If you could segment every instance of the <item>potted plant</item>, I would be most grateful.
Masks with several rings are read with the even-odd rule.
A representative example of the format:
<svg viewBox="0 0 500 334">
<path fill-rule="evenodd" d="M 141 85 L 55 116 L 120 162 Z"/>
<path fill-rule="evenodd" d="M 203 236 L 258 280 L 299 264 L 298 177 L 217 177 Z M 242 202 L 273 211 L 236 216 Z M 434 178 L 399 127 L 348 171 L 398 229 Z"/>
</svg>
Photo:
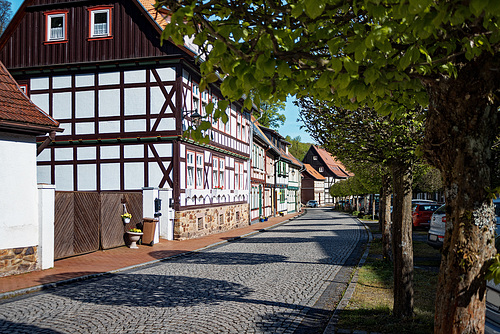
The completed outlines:
<svg viewBox="0 0 500 334">
<path fill-rule="evenodd" d="M 259 219 L 260 222 L 264 222 L 264 217 L 262 216 L 260 216 Z"/>
<path fill-rule="evenodd" d="M 142 230 L 141 230 L 137 228 L 133 228 L 126 232 L 128 235 L 130 242 L 129 248 L 135 249 L 139 248 L 138 247 L 136 243 L 140 239 L 143 234 Z"/>
<path fill-rule="evenodd" d="M 122 213 L 121 217 L 124 223 L 126 224 L 130 222 L 132 215 L 129 213 L 127 212 L 123 214 Z"/>
</svg>

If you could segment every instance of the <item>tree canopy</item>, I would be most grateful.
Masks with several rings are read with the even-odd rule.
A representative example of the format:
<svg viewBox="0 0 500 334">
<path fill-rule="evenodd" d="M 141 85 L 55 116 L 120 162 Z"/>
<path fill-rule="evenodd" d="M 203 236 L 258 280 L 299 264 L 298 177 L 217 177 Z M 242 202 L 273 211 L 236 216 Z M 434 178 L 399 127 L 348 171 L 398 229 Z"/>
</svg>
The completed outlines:
<svg viewBox="0 0 500 334">
<path fill-rule="evenodd" d="M 285 108 L 285 102 L 281 101 L 277 101 L 272 103 L 265 102 L 261 104 L 260 109 L 261 115 L 254 115 L 258 120 L 260 125 L 269 128 L 276 130 L 286 122 L 286 116 L 282 113 Z"/>
<path fill-rule="evenodd" d="M 300 161 L 302 161 L 306 154 L 312 144 L 310 143 L 303 143 L 301 137 L 297 136 L 293 138 L 291 136 L 287 135 L 284 139 L 291 144 L 289 147 L 289 152 L 296 158 Z"/>
<path fill-rule="evenodd" d="M 10 1 L 0 0 L 0 35 L 3 33 L 9 22 L 11 17 L 11 5 Z"/>
<path fill-rule="evenodd" d="M 483 331 L 485 302 L 485 268 L 496 252 L 493 240 L 494 213 L 490 191 L 493 163 L 491 150 L 500 122 L 498 115 L 500 82 L 498 71 L 500 67 L 500 2 L 491 0 L 449 1 L 415 0 L 300 0 L 288 2 L 276 0 L 238 0 L 229 2 L 194 0 L 161 0 L 156 3 L 158 8 L 165 7 L 170 15 L 170 23 L 165 27 L 163 37 L 182 45 L 184 36 L 195 36 L 194 41 L 204 53 L 205 61 L 200 64 L 203 78 L 199 86 L 202 90 L 222 76 L 221 92 L 229 101 L 246 97 L 244 105 L 247 109 L 262 101 L 285 100 L 288 95 L 305 96 L 309 94 L 332 105 L 351 110 L 362 108 L 375 109 L 379 114 L 399 118 L 419 106 L 426 110 L 424 156 L 442 172 L 448 208 L 446 231 L 436 304 L 435 333 L 477 333 Z"/>
</svg>

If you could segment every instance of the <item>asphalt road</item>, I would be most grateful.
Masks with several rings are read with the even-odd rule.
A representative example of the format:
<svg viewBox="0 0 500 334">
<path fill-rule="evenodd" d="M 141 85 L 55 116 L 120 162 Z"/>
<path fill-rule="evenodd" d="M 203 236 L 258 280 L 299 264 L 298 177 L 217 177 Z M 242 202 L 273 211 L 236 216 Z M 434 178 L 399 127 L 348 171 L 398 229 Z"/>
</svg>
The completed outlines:
<svg viewBox="0 0 500 334">
<path fill-rule="evenodd" d="M 367 236 L 363 226 L 354 219 L 327 209 L 308 209 L 305 215 L 273 229 L 202 251 L 182 256 L 152 265 L 101 277 L 6 300 L 0 301 L 0 333 L 320 333 L 328 320 L 346 285 L 352 266 L 356 264 Z"/>
</svg>

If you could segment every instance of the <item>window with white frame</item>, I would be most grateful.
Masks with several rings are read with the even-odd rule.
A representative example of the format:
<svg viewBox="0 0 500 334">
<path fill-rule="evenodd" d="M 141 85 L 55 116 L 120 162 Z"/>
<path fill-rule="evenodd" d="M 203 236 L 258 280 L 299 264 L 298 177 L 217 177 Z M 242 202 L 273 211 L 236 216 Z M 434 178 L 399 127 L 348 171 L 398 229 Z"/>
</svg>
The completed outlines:
<svg viewBox="0 0 500 334">
<path fill-rule="evenodd" d="M 225 168 L 225 163 L 224 165 L 225 160 L 223 159 L 219 159 L 219 187 L 222 189 L 224 189 L 225 181 L 225 174 L 224 176 Z"/>
<path fill-rule="evenodd" d="M 200 113 L 199 107 L 200 109 L 200 103 L 199 88 L 197 84 L 193 84 L 192 92 L 193 102 L 193 111 Z"/>
<path fill-rule="evenodd" d="M 214 157 L 213 160 L 212 172 L 213 176 L 212 188 L 217 188 L 219 187 L 218 180 L 218 165 L 219 159 Z"/>
<path fill-rule="evenodd" d="M 252 187 L 251 195 L 252 193 L 251 199 L 251 203 L 252 209 L 256 209 L 259 208 L 259 191 L 258 187 Z"/>
<path fill-rule="evenodd" d="M 239 174 L 240 178 L 240 189 L 246 189 L 245 185 L 244 172 L 244 166 L 243 164 L 239 164 L 240 172 Z"/>
<path fill-rule="evenodd" d="M 187 169 L 186 180 L 186 188 L 194 188 L 195 184 L 194 174 L 195 172 L 195 163 L 194 158 L 195 154 L 192 152 L 187 151 L 186 156 L 186 165 Z"/>
<path fill-rule="evenodd" d="M 313 156 L 313 160 L 318 160 L 318 156 Z"/>
<path fill-rule="evenodd" d="M 111 36 L 111 8 L 89 8 L 90 20 L 90 38 L 99 38 Z"/>
<path fill-rule="evenodd" d="M 196 154 L 196 188 L 201 189 L 203 188 L 203 173 L 204 163 L 203 154 Z"/>
<path fill-rule="evenodd" d="M 319 172 L 324 172 L 324 167 L 319 167 Z"/>
<path fill-rule="evenodd" d="M 241 139 L 241 115 L 237 114 L 236 116 L 237 120 L 236 129 L 236 137 L 237 139 Z"/>
<path fill-rule="evenodd" d="M 240 184 L 239 169 L 240 171 L 239 166 L 240 164 L 236 162 L 235 163 L 234 171 L 235 175 L 235 180 L 234 189 L 240 189 Z"/>
<path fill-rule="evenodd" d="M 52 12 L 45 13 L 46 19 L 46 41 L 51 42 L 65 41 L 66 37 L 67 11 L 56 11 Z"/>
<path fill-rule="evenodd" d="M 228 117 L 228 121 L 225 124 L 225 133 L 230 134 L 231 134 L 231 129 L 232 115 L 232 108 L 230 106 L 226 109 L 226 113 Z"/>
<path fill-rule="evenodd" d="M 259 159 L 260 165 L 260 169 L 264 170 L 265 168 L 265 167 L 266 153 L 262 147 L 260 150 L 260 155 Z"/>
</svg>

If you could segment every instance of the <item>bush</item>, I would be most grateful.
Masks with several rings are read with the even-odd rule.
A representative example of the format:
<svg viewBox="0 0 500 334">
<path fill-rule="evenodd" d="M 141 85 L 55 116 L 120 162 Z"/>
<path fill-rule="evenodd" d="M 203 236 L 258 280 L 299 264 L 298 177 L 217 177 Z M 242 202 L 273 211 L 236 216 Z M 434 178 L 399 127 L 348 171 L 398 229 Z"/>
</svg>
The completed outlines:
<svg viewBox="0 0 500 334">
<path fill-rule="evenodd" d="M 357 216 L 358 216 L 360 212 L 358 211 L 354 211 L 353 210 L 352 215 Z"/>
</svg>

